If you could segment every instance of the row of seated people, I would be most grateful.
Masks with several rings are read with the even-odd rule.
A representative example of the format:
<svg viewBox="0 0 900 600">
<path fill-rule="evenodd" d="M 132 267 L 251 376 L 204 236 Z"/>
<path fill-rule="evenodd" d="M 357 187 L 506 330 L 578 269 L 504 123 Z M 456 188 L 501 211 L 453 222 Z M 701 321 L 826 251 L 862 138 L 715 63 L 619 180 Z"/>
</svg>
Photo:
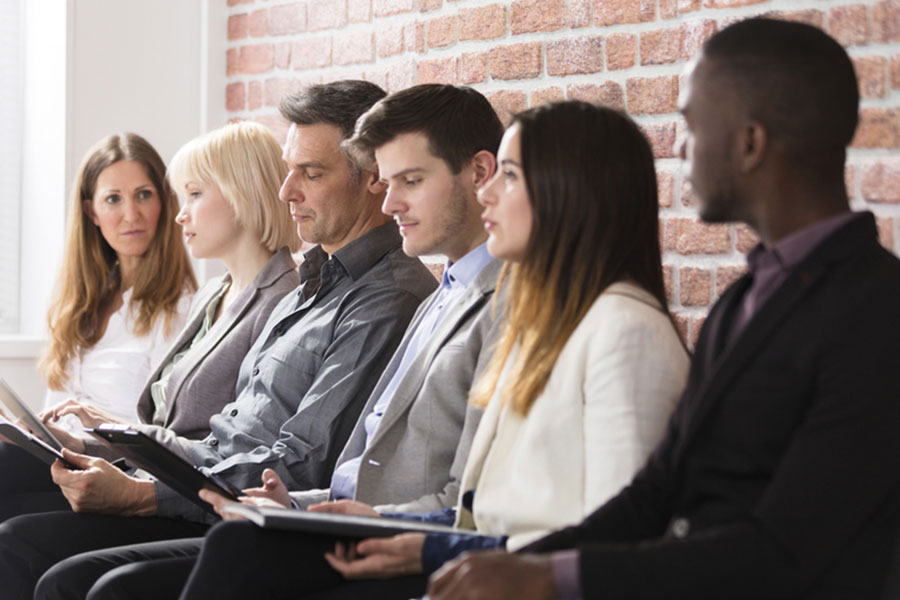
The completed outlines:
<svg viewBox="0 0 900 600">
<path fill-rule="evenodd" d="M 232 124 L 185 145 L 169 166 L 168 181 L 186 197 L 176 219 L 195 258 L 221 258 L 229 272 L 196 295 L 186 323 L 139 391 L 135 419 L 80 399 L 65 399 L 42 413 L 75 468 L 44 467 L 8 444 L 0 457 L 0 573 L 4 598 L 407 598 L 427 593 L 433 598 L 894 598 L 891 562 L 900 519 L 900 405 L 892 378 L 899 366 L 900 261 L 879 246 L 872 214 L 850 212 L 843 180 L 844 154 L 855 129 L 859 98 L 853 67 L 841 46 L 815 27 L 756 17 L 716 33 L 689 67 L 680 103 L 687 127 L 681 151 L 704 221 L 746 221 L 762 240 L 748 257 L 749 270 L 713 307 L 691 361 L 666 306 L 659 241 L 657 188 L 652 150 L 638 127 L 619 111 L 575 101 L 555 103 L 518 113 L 505 131 L 487 100 L 475 90 L 442 85 L 417 85 L 388 96 L 374 84 L 352 80 L 312 86 L 284 98 L 280 111 L 292 123 L 283 152 L 263 127 Z M 192 276 L 176 245 L 174 196 L 160 166 L 147 166 L 149 144 L 123 135 L 89 155 L 80 175 L 69 250 L 80 255 L 102 251 L 92 299 L 70 270 L 63 278 L 51 321 L 58 329 L 43 368 L 58 384 L 90 374 L 90 358 L 125 321 L 146 339 L 155 326 L 171 333 Z M 223 521 L 142 471 L 117 469 L 107 448 L 73 432 L 72 418 L 81 426 L 126 421 L 197 466 L 245 490 L 244 504 L 452 523 L 460 533 L 418 533 L 364 540 L 260 528 L 227 512 L 231 500 L 201 491 Z M 437 254 L 448 259 L 440 285 L 416 257 Z M 301 239 L 313 245 L 296 270 L 290 256 Z M 102 384 L 112 396 L 128 394 L 112 377 Z"/>
</svg>

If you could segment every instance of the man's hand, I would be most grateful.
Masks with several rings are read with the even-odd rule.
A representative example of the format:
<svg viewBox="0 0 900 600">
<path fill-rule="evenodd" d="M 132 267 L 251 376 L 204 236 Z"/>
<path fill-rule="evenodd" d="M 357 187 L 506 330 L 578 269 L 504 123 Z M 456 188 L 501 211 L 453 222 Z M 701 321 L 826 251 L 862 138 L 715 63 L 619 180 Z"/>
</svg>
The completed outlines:
<svg viewBox="0 0 900 600">
<path fill-rule="evenodd" d="M 51 474 L 54 482 L 58 485 L 75 512 L 84 512 L 130 516 L 154 516 L 157 510 L 155 486 L 153 482 L 130 477 L 104 459 L 87 456 L 63 449 L 63 457 L 80 470 L 68 470 L 58 459 L 51 467 Z"/>
<path fill-rule="evenodd" d="M 95 428 L 104 423 L 123 423 L 120 419 L 100 409 L 89 404 L 80 403 L 76 398 L 70 398 L 40 413 L 39 417 L 46 424 L 53 420 L 58 420 L 66 415 L 71 414 L 76 415 L 85 428 Z"/>
<path fill-rule="evenodd" d="M 309 506 L 308 509 L 310 511 L 373 517 L 380 517 L 380 514 L 367 504 L 347 499 L 343 499 L 337 501 L 325 502 Z"/>
<path fill-rule="evenodd" d="M 493 550 L 482 552 L 464 554 L 461 558 L 446 564 L 431 577 L 428 590 L 429 600 L 494 600 L 498 598 L 515 598 L 519 600 L 549 600 L 557 597 L 550 556 L 509 554 L 504 551 Z"/>
<path fill-rule="evenodd" d="M 337 542 L 334 553 L 326 553 L 324 557 L 329 564 L 346 578 L 350 579 L 373 578 L 387 578 L 420 573 L 422 572 L 421 552 L 425 537 L 423 533 L 409 533 L 387 538 L 374 538 L 347 545 Z"/>
<path fill-rule="evenodd" d="M 265 506 L 281 508 L 291 508 L 291 503 L 287 488 L 274 470 L 270 469 L 265 469 L 262 475 L 263 486 L 256 488 L 250 488 L 243 490 L 244 496 L 239 497 L 240 503 L 256 506 Z M 234 502 L 215 492 L 208 490 L 200 490 L 199 497 L 213 506 L 214 511 L 225 520 L 235 520 L 242 519 L 245 517 L 233 513 L 225 512 L 224 508 L 235 503 Z"/>
</svg>

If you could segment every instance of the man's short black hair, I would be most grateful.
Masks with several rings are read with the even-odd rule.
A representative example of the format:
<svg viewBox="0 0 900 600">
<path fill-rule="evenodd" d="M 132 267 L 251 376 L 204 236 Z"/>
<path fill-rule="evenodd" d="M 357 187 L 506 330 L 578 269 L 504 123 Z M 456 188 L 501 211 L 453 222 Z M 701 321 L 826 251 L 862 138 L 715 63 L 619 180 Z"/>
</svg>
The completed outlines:
<svg viewBox="0 0 900 600">
<path fill-rule="evenodd" d="M 374 150 L 404 133 L 423 133 L 427 139 L 431 153 L 445 161 L 454 174 L 459 173 L 475 154 L 483 150 L 496 154 L 504 131 L 502 124 L 488 100 L 480 93 L 472 88 L 438 84 L 422 84 L 394 93 L 375 104 L 358 122 L 355 135 L 345 144 L 362 164 L 373 162 Z"/>
<path fill-rule="evenodd" d="M 859 92 L 853 65 L 847 54 L 838 42 L 816 27 L 805 24 L 758 17 L 735 23 L 712 36 L 704 46 L 703 55 L 713 66 L 713 72 L 722 85 L 731 86 L 751 117 L 762 124 L 770 137 L 780 139 L 798 163 L 812 164 L 822 157 L 832 166 L 831 158 L 843 160 L 846 148 L 852 140 L 858 121 Z"/>
<path fill-rule="evenodd" d="M 353 133 L 357 119 L 386 94 L 382 88 L 370 82 L 359 80 L 343 80 L 330 83 L 311 85 L 283 98 L 279 107 L 281 114 L 291 123 L 300 125 L 329 124 L 337 127 L 342 131 L 344 138 L 350 137 Z"/>
</svg>

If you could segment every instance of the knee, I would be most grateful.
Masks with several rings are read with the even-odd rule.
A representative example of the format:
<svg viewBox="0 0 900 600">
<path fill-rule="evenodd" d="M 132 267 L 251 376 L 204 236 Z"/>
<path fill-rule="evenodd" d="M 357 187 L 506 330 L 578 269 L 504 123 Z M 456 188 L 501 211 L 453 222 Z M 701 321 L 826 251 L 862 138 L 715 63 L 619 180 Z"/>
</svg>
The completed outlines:
<svg viewBox="0 0 900 600">
<path fill-rule="evenodd" d="M 127 584 L 130 580 L 128 576 L 131 565 L 127 565 L 112 570 L 106 573 L 97 580 L 95 584 L 91 587 L 84 600 L 120 600 L 124 598 L 130 598 L 134 599 L 139 597 L 132 588 Z"/>
<path fill-rule="evenodd" d="M 71 559 L 66 559 L 51 567 L 38 581 L 34 593 L 34 600 L 76 600 L 84 597 L 84 593 L 90 584 L 79 580 L 80 569 L 73 565 Z"/>
</svg>

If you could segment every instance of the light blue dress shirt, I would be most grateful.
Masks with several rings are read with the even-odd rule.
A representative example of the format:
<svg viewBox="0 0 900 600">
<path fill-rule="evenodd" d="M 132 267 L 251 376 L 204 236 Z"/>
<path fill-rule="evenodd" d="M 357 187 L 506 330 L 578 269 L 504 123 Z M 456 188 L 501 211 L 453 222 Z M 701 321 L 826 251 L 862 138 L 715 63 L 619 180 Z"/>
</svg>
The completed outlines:
<svg viewBox="0 0 900 600">
<path fill-rule="evenodd" d="M 492 259 L 484 243 L 471 251 L 455 263 L 447 265 L 435 300 L 420 320 L 404 352 L 400 364 L 370 413 L 365 417 L 366 447 L 368 447 L 386 410 L 396 390 L 411 364 L 448 311 L 448 308 L 460 299 L 469 285 Z M 354 498 L 361 459 L 361 455 L 342 463 L 336 468 L 332 476 L 331 489 L 332 498 Z"/>
</svg>

